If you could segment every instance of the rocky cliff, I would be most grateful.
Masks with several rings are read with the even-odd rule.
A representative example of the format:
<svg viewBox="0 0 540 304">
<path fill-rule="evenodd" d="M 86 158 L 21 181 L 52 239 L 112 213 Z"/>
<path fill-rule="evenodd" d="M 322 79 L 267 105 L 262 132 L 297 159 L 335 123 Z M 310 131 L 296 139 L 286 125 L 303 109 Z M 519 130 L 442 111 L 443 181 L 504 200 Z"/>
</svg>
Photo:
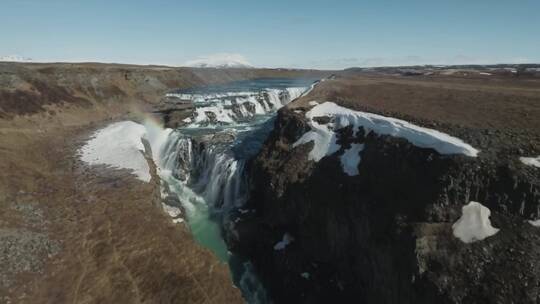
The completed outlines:
<svg viewBox="0 0 540 304">
<path fill-rule="evenodd" d="M 229 241 L 233 249 L 250 257 L 277 303 L 438 303 L 537 303 L 540 299 L 540 229 L 529 222 L 540 217 L 540 169 L 519 162 L 519 156 L 539 155 L 537 120 L 530 115 L 540 110 L 538 79 L 517 82 L 513 79 L 466 79 L 455 77 L 407 78 L 376 75 L 343 75 L 335 80 L 327 81 L 305 97 L 280 110 L 274 130 L 250 165 L 251 196 L 247 208 L 254 211 L 241 214 Z M 315 143 L 295 144 L 311 127 L 305 114 L 315 105 L 312 100 L 323 101 L 328 99 L 354 109 L 394 116 L 462 138 L 481 151 L 477 157 L 454 154 L 442 154 L 432 148 L 420 147 L 403 138 L 381 134 L 362 128 L 355 132 L 351 126 L 336 129 L 338 149 L 318 162 L 308 159 Z M 491 210 L 491 224 L 500 230 L 494 236 L 467 244 L 454 236 L 453 227 L 462 214 L 462 206 L 476 200 Z M 343 170 L 340 160 L 353 144 L 362 146 L 356 175 L 351 176 Z M 315 117 L 320 125 L 339 124 L 334 116 Z M 468 106 L 451 100 L 476 99 L 475 103 Z M 494 100 L 484 98 L 499 94 Z M 510 107 L 515 111 L 501 112 Z M 410 100 L 400 100 L 409 94 Z"/>
</svg>

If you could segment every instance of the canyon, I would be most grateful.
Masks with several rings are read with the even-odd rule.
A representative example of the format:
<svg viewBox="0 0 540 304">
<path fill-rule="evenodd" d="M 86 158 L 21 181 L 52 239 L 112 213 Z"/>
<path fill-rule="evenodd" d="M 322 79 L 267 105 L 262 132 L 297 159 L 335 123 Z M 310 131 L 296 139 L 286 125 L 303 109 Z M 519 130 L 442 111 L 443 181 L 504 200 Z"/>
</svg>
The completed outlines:
<svg viewBox="0 0 540 304">
<path fill-rule="evenodd" d="M 158 112 L 167 92 L 175 89 L 264 77 L 294 77 L 314 72 L 290 70 L 198 69 L 100 64 L 48 64 L 0 63 L 0 186 L 1 218 L 0 301 L 8 303 L 110 302 L 231 303 L 243 302 L 240 291 L 235 288 L 227 265 L 195 240 L 187 226 L 173 223 L 161 204 L 160 182 L 155 167 L 150 160 L 150 182 L 144 182 L 134 177 L 129 170 L 120 170 L 102 165 L 89 166 L 80 159 L 80 149 L 94 136 L 94 132 L 116 122 L 128 120 L 142 122 L 148 113 Z M 192 108 L 175 109 L 179 116 L 191 116 Z"/>
<path fill-rule="evenodd" d="M 540 173 L 534 161 L 540 151 L 540 78 L 533 73 L 517 75 L 500 68 L 473 67 L 352 69 L 341 71 L 316 71 L 312 70 L 180 68 L 102 64 L 52 64 L 0 63 L 1 234 L 3 250 L 0 296 L 5 302 L 57 302 L 294 303 L 354 302 L 375 303 L 536 303 L 540 298 L 540 271 L 536 262 L 540 257 Z M 122 159 L 91 153 L 96 146 L 112 152 L 124 135 L 104 139 L 102 143 L 84 150 L 101 132 L 119 124 L 137 130 L 136 145 L 148 162 L 147 175 L 106 165 Z M 152 131 L 161 135 L 160 143 L 152 138 Z M 89 151 L 85 162 L 81 152 Z"/>
<path fill-rule="evenodd" d="M 277 302 L 311 303 L 317 302 L 407 303 L 536 303 L 539 298 L 538 254 L 539 236 L 534 220 L 539 217 L 539 169 L 521 161 L 524 155 L 539 155 L 539 90 L 537 78 L 484 77 L 480 75 L 459 76 L 437 75 L 406 77 L 375 72 L 349 71 L 321 83 L 310 93 L 280 110 L 273 130 L 260 152 L 250 164 L 251 194 L 246 206 L 255 212 L 240 216 L 237 235 L 230 237 L 237 250 L 250 257 Z M 491 210 L 490 237 L 481 236 L 469 245 L 456 236 L 455 226 L 470 200 L 480 202 Z M 449 153 L 438 142 L 427 137 L 429 130 L 438 130 L 455 137 L 446 140 L 468 149 Z M 343 160 L 354 146 L 362 146 L 351 175 Z M 414 132 L 400 131 L 405 121 L 386 121 L 389 117 L 400 118 L 417 125 Z M 324 147 L 324 135 L 333 129 L 334 143 Z M 313 154 L 321 146 L 326 153 L 316 158 Z M 287 238 L 287 247 L 273 250 Z"/>
</svg>

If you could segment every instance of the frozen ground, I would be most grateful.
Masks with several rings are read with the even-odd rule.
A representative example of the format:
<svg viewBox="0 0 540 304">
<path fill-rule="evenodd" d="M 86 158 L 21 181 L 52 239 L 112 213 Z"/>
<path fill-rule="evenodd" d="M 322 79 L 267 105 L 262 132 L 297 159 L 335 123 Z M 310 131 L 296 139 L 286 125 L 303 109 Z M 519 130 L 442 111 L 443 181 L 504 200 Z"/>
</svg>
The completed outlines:
<svg viewBox="0 0 540 304">
<path fill-rule="evenodd" d="M 85 162 L 92 165 L 107 165 L 115 168 L 132 170 L 133 174 L 142 181 L 149 182 L 151 178 L 148 163 L 144 155 L 145 150 L 142 139 L 146 134 L 146 129 L 143 125 L 130 121 L 122 121 L 110 125 L 96 132 L 93 138 L 86 143 L 87 144 L 80 149 L 81 159 Z"/>
</svg>

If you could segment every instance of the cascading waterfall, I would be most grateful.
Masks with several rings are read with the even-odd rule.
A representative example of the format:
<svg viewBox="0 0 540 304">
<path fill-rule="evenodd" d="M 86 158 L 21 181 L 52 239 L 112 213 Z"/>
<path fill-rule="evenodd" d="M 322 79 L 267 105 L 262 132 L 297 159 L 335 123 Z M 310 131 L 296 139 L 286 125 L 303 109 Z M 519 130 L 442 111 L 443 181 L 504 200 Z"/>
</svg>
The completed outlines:
<svg viewBox="0 0 540 304">
<path fill-rule="evenodd" d="M 196 107 L 194 114 L 184 122 L 188 123 L 187 128 L 216 127 L 226 125 L 247 124 L 257 116 L 264 116 L 273 113 L 284 105 L 300 96 L 306 89 L 306 87 L 288 87 L 284 88 L 263 88 L 253 91 L 241 91 L 210 93 L 195 93 L 191 94 L 185 93 L 171 93 L 167 94 L 170 102 L 177 103 L 192 102 Z M 235 89 L 233 88 L 220 88 L 223 89 Z"/>
<path fill-rule="evenodd" d="M 233 155 L 218 143 L 212 143 L 200 142 L 188 135 L 184 135 L 181 131 L 174 131 L 170 136 L 161 153 L 163 164 L 162 170 L 169 179 L 173 178 L 177 182 L 189 188 L 196 193 L 216 211 L 223 211 L 242 206 L 245 201 L 245 190 L 243 176 L 244 160 L 235 159 Z M 212 138 L 202 138 L 201 140 L 212 140 Z"/>
<path fill-rule="evenodd" d="M 267 303 L 268 299 L 264 289 L 258 280 L 249 261 L 240 260 L 228 252 L 221 233 L 231 211 L 242 207 L 247 199 L 247 183 L 244 171 L 247 160 L 256 153 L 269 132 L 271 128 L 273 114 L 281 107 L 304 93 L 311 82 L 304 80 L 301 86 L 289 86 L 299 82 L 287 79 L 279 82 L 272 80 L 257 80 L 247 85 L 240 83 L 224 88 L 208 88 L 195 92 L 176 92 L 167 95 L 177 99 L 175 102 L 192 102 L 196 108 L 192 117 L 186 120 L 186 126 L 166 133 L 166 140 L 161 136 L 156 136 L 160 142 L 158 165 L 165 190 L 164 196 L 171 199 L 164 199 L 165 210 L 180 210 L 184 210 L 191 230 L 196 240 L 213 251 L 222 260 L 230 263 L 235 282 L 242 291 L 247 303 Z M 178 212 L 172 212 L 171 216 L 178 216 Z"/>
</svg>

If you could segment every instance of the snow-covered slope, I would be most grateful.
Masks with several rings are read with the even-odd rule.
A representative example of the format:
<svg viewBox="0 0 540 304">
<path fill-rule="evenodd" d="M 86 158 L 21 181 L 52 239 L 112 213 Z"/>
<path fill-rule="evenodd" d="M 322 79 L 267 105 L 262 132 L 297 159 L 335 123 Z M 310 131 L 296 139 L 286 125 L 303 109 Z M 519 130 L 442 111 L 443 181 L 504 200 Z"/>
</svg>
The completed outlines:
<svg viewBox="0 0 540 304">
<path fill-rule="evenodd" d="M 460 139 L 435 130 L 421 127 L 410 123 L 406 121 L 365 112 L 355 111 L 339 106 L 332 102 L 326 102 L 315 106 L 305 115 L 309 120 L 310 131 L 306 133 L 297 141 L 293 145 L 293 147 L 310 142 L 314 141 L 314 147 L 310 152 L 308 158 L 317 162 L 324 157 L 332 154 L 338 151 L 341 147 L 337 142 L 336 130 L 349 126 L 353 127 L 354 132 L 357 132 L 361 126 L 368 133 L 372 131 L 380 135 L 387 135 L 404 138 L 414 145 L 423 148 L 431 148 L 442 154 L 461 154 L 473 157 L 476 157 L 479 151 Z M 347 169 L 354 167 L 353 161 L 357 164 L 360 159 L 347 154 L 343 166 L 349 176 L 357 174 L 355 170 Z M 331 118 L 331 122 L 327 124 L 320 124 L 313 118 L 322 116 Z M 361 151 L 360 147 L 355 147 L 355 150 Z M 317 103 L 309 103 L 314 105 Z"/>
<path fill-rule="evenodd" d="M 246 58 L 241 55 L 237 54 L 228 54 L 217 54 L 206 56 L 202 56 L 196 59 L 185 62 L 184 66 L 192 67 L 209 68 L 253 68 L 253 66 L 248 62 Z"/>
<path fill-rule="evenodd" d="M 6 56 L 0 56 L 0 62 L 31 62 L 32 60 L 33 59 L 17 55 L 10 55 Z"/>
<path fill-rule="evenodd" d="M 166 140 L 168 135 L 172 131 L 169 129 L 163 129 L 153 122 L 147 119 L 144 125 L 130 121 L 123 121 L 111 124 L 106 127 L 95 132 L 93 137 L 81 148 L 80 152 L 81 160 L 91 165 L 106 165 L 114 168 L 131 170 L 134 175 L 139 179 L 146 182 L 151 181 L 151 176 L 149 166 L 144 154 L 148 152 L 144 148 L 143 140 L 147 140 L 150 145 L 154 162 L 159 166 L 159 150 Z"/>
<path fill-rule="evenodd" d="M 114 168 L 129 169 L 141 180 L 146 182 L 150 181 L 151 177 L 148 164 L 143 154 L 145 150 L 142 140 L 143 136 L 147 133 L 144 126 L 131 121 L 124 121 L 112 124 L 96 132 L 93 137 L 81 150 L 81 159 L 90 164 L 102 164 L 110 166 Z"/>
</svg>

